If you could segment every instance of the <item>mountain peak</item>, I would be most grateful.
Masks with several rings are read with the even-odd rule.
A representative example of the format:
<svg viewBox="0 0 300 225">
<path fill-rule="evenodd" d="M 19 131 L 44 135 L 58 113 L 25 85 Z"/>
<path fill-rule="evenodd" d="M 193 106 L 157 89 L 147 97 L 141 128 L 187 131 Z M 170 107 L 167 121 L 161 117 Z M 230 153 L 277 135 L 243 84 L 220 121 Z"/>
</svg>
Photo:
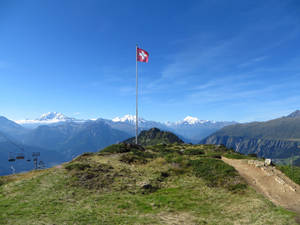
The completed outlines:
<svg viewBox="0 0 300 225">
<path fill-rule="evenodd" d="M 179 124 L 191 125 L 202 124 L 207 123 L 209 122 L 214 123 L 214 121 L 202 120 L 198 119 L 197 117 L 187 116 L 181 121 L 179 121 L 174 124 L 181 125 Z"/>
<path fill-rule="evenodd" d="M 111 120 L 114 122 L 124 122 L 135 123 L 136 119 L 136 116 L 134 115 L 127 114 L 122 117 L 116 117 Z M 141 118 L 139 118 L 139 122 L 145 122 L 145 120 Z"/>
<path fill-rule="evenodd" d="M 42 114 L 39 118 L 32 120 L 33 119 L 18 120 L 14 121 L 17 123 L 28 128 L 35 128 L 41 125 L 46 125 L 55 124 L 63 122 L 85 122 L 86 120 L 77 119 L 65 116 L 64 114 L 57 112 L 47 112 L 49 113 Z"/>
<path fill-rule="evenodd" d="M 66 116 L 61 113 L 55 112 L 47 112 L 49 113 L 42 114 L 38 120 L 41 121 L 47 121 L 54 120 L 61 121 L 65 121 L 69 119 L 70 119 L 70 118 Z"/>
<path fill-rule="evenodd" d="M 286 117 L 290 118 L 298 118 L 299 117 L 300 119 L 300 110 L 297 110 L 293 112 Z"/>
<path fill-rule="evenodd" d="M 200 122 L 200 120 L 196 117 L 189 116 L 185 117 L 183 121 L 189 124 L 194 124 Z"/>
</svg>

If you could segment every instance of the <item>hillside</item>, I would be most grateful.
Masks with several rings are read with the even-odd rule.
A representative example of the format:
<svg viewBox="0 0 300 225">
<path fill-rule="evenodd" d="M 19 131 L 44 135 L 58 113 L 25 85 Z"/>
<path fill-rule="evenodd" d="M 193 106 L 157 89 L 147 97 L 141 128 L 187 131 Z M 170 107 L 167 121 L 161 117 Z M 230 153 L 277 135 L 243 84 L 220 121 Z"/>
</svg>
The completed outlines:
<svg viewBox="0 0 300 225">
<path fill-rule="evenodd" d="M 32 152 L 40 152 L 40 155 L 39 160 L 43 161 L 46 168 L 47 167 L 51 167 L 54 165 L 56 165 L 66 161 L 66 159 L 63 154 L 57 151 L 51 151 L 37 147 L 31 146 L 26 146 L 28 145 L 23 146 L 26 151 L 25 154 L 25 159 L 21 160 L 17 160 L 13 162 L 9 162 L 8 160 L 9 152 L 18 153 L 21 151 L 15 147 L 17 146 L 15 146 L 8 142 L 0 142 L 0 176 L 6 175 L 12 173 L 12 166 L 16 173 L 27 171 L 34 169 L 34 162 L 31 160 L 28 163 L 27 159 L 31 159 L 33 158 L 31 156 Z"/>
<path fill-rule="evenodd" d="M 275 158 L 285 158 L 289 157 L 293 154 L 300 155 L 300 151 L 298 147 L 300 144 L 300 117 L 298 111 L 297 111 L 287 116 L 265 122 L 257 122 L 242 124 L 237 124 L 225 127 L 204 139 L 199 143 L 206 144 L 223 144 L 229 148 L 233 148 L 237 151 L 243 153 L 257 153 L 259 156 Z"/>
<path fill-rule="evenodd" d="M 40 156 L 39 159 L 44 162 L 45 167 L 50 167 L 66 161 L 66 157 L 58 151 L 51 151 L 47 149 L 34 146 L 26 145 L 17 141 L 11 137 L 7 135 L 0 132 L 0 176 L 10 174 L 14 171 L 18 173 L 31 170 L 34 168 L 34 164 L 31 158 L 32 152 L 40 152 Z M 7 161 L 9 157 L 15 157 L 20 153 L 24 153 L 25 159 L 21 160 L 17 160 L 12 162 Z"/>
<path fill-rule="evenodd" d="M 86 153 L 70 162 L 54 168 L 9 176 L 0 178 L 0 224 L 103 224 L 227 224 L 295 224 L 295 214 L 275 206 L 248 186 L 233 167 L 226 164 L 220 159 L 222 155 L 238 155 L 221 146 L 176 144 L 149 146 L 145 147 L 123 143 L 110 146 L 97 153 Z"/>
<path fill-rule="evenodd" d="M 27 134 L 29 131 L 20 125 L 2 116 L 0 116 L 0 132 L 12 138 L 19 138 Z"/>
<path fill-rule="evenodd" d="M 162 131 L 157 128 L 151 128 L 151 129 L 143 131 L 138 135 L 138 143 L 143 146 L 146 146 L 160 144 L 168 144 L 179 143 L 183 143 L 183 141 L 175 135 L 173 133 L 165 131 Z M 124 141 L 126 143 L 135 143 L 135 137 L 133 137 Z"/>
</svg>

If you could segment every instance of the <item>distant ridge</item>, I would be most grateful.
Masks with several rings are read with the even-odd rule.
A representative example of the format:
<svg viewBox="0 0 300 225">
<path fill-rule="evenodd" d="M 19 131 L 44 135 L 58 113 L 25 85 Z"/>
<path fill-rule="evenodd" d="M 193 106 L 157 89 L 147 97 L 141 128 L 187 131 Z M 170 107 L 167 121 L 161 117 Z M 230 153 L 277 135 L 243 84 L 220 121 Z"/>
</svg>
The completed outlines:
<svg viewBox="0 0 300 225">
<path fill-rule="evenodd" d="M 300 110 L 297 110 L 287 116 L 289 118 L 296 118 L 300 117 Z"/>
<path fill-rule="evenodd" d="M 281 158 L 285 158 L 289 157 L 293 154 L 300 156 L 300 110 L 297 110 L 287 116 L 263 122 L 254 122 L 242 124 L 237 124 L 225 127 L 209 136 L 200 142 L 203 144 L 222 144 L 229 148 L 233 148 L 237 151 L 246 154 L 255 153 L 262 157 Z"/>
</svg>

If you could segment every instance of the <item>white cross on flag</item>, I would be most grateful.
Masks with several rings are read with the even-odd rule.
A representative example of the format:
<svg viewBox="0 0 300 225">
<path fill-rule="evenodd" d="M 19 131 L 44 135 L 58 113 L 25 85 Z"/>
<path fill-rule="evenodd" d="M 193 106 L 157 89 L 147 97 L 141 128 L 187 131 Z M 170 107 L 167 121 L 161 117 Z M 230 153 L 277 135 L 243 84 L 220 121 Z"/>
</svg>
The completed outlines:
<svg viewBox="0 0 300 225">
<path fill-rule="evenodd" d="M 138 48 L 137 49 L 137 61 L 144 62 L 148 62 L 149 54 L 148 52 L 142 49 Z"/>
</svg>

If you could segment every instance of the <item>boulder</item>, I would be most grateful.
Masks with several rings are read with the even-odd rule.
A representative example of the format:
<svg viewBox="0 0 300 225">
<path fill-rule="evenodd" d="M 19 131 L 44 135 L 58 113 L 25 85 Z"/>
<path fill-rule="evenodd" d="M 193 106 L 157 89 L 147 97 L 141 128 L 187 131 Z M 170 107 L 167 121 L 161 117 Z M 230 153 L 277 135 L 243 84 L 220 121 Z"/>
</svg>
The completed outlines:
<svg viewBox="0 0 300 225">
<path fill-rule="evenodd" d="M 264 165 L 266 166 L 270 166 L 273 165 L 272 162 L 272 160 L 270 159 L 265 159 Z"/>
</svg>

